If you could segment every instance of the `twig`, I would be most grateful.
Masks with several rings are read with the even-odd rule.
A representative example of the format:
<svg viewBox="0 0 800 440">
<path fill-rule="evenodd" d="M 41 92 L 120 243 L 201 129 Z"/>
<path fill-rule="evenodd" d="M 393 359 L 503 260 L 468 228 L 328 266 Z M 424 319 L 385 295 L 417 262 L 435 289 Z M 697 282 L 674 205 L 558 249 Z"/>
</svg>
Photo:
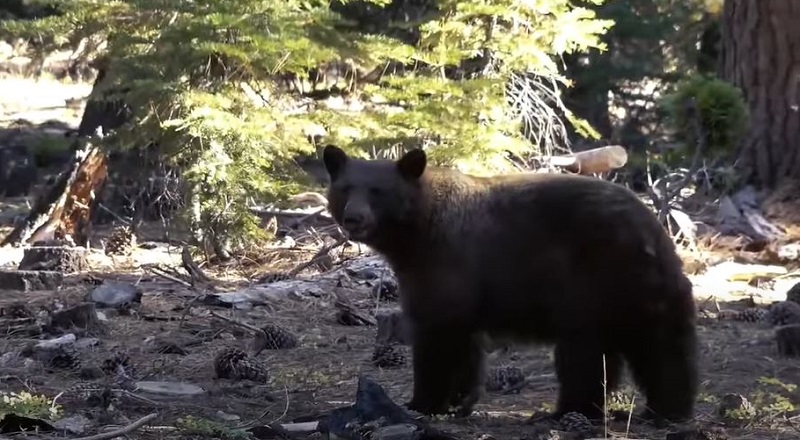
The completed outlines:
<svg viewBox="0 0 800 440">
<path fill-rule="evenodd" d="M 343 245 L 348 241 L 348 237 L 341 237 L 334 243 L 330 245 L 326 246 L 322 248 L 316 253 L 312 259 L 306 262 L 299 265 L 293 269 L 288 272 L 288 275 L 292 277 L 296 276 L 298 273 L 314 264 L 324 258 L 329 251 Z"/>
<path fill-rule="evenodd" d="M 194 286 L 197 282 L 212 283 L 212 279 L 206 275 L 192 259 L 188 246 L 183 246 L 181 254 L 182 266 L 189 274 L 192 280 L 191 284 Z"/>
<path fill-rule="evenodd" d="M 669 188 L 669 184 L 664 180 L 670 176 L 665 176 L 659 179 L 655 183 L 651 180 L 647 191 L 657 210 L 657 214 L 660 221 L 665 222 L 668 216 L 670 203 L 691 180 L 694 175 L 700 167 L 703 153 L 706 149 L 706 142 L 705 131 L 702 126 L 700 118 L 700 111 L 694 98 L 690 98 L 688 103 L 689 115 L 692 119 L 693 127 L 697 134 L 698 140 L 693 159 L 689 169 L 680 181 L 677 182 L 673 188 Z"/>
<path fill-rule="evenodd" d="M 157 417 L 158 413 L 152 413 L 122 428 L 112 431 L 91 436 L 76 438 L 71 440 L 108 440 L 129 434 L 147 423 L 151 420 Z"/>
<path fill-rule="evenodd" d="M 183 285 L 186 287 L 190 288 L 194 287 L 188 282 L 180 279 L 174 276 L 167 273 L 162 269 L 155 266 L 147 266 L 143 269 L 148 270 L 154 274 L 162 277 L 171 281 L 173 281 Z"/>
<path fill-rule="evenodd" d="M 265 331 L 261 329 L 246 323 L 237 321 L 237 320 L 223 316 L 214 311 L 211 311 L 212 316 L 214 316 L 223 320 L 230 323 L 255 332 L 257 337 L 261 337 L 265 342 L 267 338 Z"/>
</svg>

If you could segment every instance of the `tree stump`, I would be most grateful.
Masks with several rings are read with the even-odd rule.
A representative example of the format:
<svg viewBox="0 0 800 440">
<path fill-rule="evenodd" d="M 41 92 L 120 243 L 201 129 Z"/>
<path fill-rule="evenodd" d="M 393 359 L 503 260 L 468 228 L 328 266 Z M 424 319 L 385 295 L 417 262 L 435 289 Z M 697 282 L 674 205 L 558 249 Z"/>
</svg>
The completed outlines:
<svg viewBox="0 0 800 440">
<path fill-rule="evenodd" d="M 378 328 L 376 336 L 376 343 L 381 344 L 390 344 L 395 343 L 403 345 L 412 345 L 413 330 L 411 321 L 403 314 L 401 310 L 394 309 L 390 309 L 377 312 L 376 317 Z"/>
<path fill-rule="evenodd" d="M 775 338 L 777 345 L 778 353 L 783 356 L 790 357 L 800 357 L 800 324 L 792 324 L 778 327 L 775 332 Z"/>
<path fill-rule="evenodd" d="M 0 285 L 4 289 L 23 291 L 44 290 L 55 290 L 59 288 L 63 281 L 63 273 L 55 271 L 36 271 L 14 270 L 0 270 Z"/>
<path fill-rule="evenodd" d="M 37 242 L 31 247 L 25 250 L 22 260 L 17 268 L 20 270 L 36 270 L 57 271 L 65 273 L 71 273 L 84 271 L 88 268 L 87 253 L 87 249 L 80 247 L 71 247 L 55 241 L 53 242 Z"/>
</svg>

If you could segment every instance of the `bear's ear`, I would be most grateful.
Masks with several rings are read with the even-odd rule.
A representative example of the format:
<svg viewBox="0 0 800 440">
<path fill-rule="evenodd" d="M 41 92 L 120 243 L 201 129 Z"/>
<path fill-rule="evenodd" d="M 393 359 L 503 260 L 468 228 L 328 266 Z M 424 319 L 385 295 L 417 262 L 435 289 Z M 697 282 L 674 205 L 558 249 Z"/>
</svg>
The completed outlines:
<svg viewBox="0 0 800 440">
<path fill-rule="evenodd" d="M 397 161 L 397 168 L 401 176 L 409 180 L 416 180 L 422 175 L 426 167 L 426 153 L 421 149 L 416 148 L 407 152 Z"/>
<path fill-rule="evenodd" d="M 336 180 L 344 167 L 348 160 L 348 157 L 342 149 L 333 145 L 327 145 L 323 151 L 323 162 L 331 180 L 332 181 Z"/>
</svg>

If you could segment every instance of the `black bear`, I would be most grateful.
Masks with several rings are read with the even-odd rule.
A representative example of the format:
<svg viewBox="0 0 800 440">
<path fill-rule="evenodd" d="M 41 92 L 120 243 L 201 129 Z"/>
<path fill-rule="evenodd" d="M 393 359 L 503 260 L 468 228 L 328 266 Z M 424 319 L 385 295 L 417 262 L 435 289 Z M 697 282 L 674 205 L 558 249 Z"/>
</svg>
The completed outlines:
<svg viewBox="0 0 800 440">
<path fill-rule="evenodd" d="M 596 420 L 603 415 L 604 389 L 615 390 L 626 361 L 635 382 L 646 397 L 645 419 L 680 422 L 691 417 L 698 388 L 696 314 L 691 283 L 685 275 L 672 241 L 653 213 L 629 189 L 597 178 L 563 174 L 522 173 L 485 178 L 467 175 L 452 169 L 428 166 L 424 150 L 411 150 L 397 160 L 366 160 L 350 157 L 335 145 L 324 148 L 323 161 L 330 178 L 327 209 L 350 237 L 383 255 L 398 277 L 402 308 L 414 325 L 413 354 L 413 395 L 408 408 L 427 414 L 442 414 L 455 407 L 457 415 L 470 413 L 482 390 L 485 355 L 481 345 L 485 335 L 555 345 L 555 368 L 560 387 L 555 417 L 576 411 Z"/>
</svg>

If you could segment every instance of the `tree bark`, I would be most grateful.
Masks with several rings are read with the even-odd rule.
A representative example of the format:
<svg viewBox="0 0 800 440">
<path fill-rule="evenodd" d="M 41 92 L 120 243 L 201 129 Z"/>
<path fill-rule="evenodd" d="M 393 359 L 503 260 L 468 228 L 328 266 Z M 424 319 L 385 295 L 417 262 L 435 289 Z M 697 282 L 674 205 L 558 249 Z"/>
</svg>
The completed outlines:
<svg viewBox="0 0 800 440">
<path fill-rule="evenodd" d="M 721 28 L 722 46 L 719 69 L 721 77 L 743 90 L 750 112 L 750 121 L 747 133 L 739 147 L 742 169 L 753 184 L 767 188 L 774 188 L 786 178 L 800 178 L 800 0 L 725 0 Z"/>
</svg>

